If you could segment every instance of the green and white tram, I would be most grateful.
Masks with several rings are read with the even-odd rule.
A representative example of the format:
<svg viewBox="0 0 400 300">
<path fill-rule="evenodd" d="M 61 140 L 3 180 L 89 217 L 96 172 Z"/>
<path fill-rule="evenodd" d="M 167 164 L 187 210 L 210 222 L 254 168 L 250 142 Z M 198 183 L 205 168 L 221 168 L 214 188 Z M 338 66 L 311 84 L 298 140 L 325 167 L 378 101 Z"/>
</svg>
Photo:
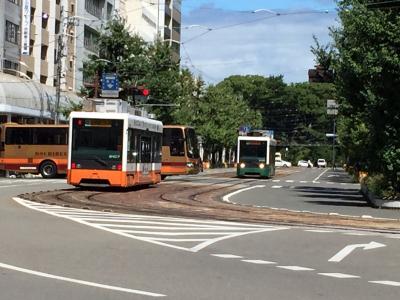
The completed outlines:
<svg viewBox="0 0 400 300">
<path fill-rule="evenodd" d="M 237 176 L 241 177 L 247 175 L 258 175 L 262 177 L 271 177 L 275 175 L 275 158 L 276 140 L 268 136 L 255 136 L 250 135 L 246 136 L 238 136 L 237 157 Z"/>
</svg>

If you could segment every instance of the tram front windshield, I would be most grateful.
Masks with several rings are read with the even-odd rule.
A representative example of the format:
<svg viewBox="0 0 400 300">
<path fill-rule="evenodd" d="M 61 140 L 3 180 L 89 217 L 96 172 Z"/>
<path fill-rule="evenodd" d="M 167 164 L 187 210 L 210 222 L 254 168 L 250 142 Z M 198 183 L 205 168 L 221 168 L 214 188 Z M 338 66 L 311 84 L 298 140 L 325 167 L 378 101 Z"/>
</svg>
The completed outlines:
<svg viewBox="0 0 400 300">
<path fill-rule="evenodd" d="M 120 168 L 122 161 L 122 148 L 123 126 L 123 120 L 91 119 L 78 118 L 73 120 L 72 139 L 71 161 L 75 166 L 76 168 L 89 169 L 103 169 L 116 170 Z"/>
<path fill-rule="evenodd" d="M 249 162 L 265 162 L 266 160 L 267 142 L 265 141 L 259 141 L 243 140 L 241 141 L 240 142 L 240 161 Z"/>
</svg>

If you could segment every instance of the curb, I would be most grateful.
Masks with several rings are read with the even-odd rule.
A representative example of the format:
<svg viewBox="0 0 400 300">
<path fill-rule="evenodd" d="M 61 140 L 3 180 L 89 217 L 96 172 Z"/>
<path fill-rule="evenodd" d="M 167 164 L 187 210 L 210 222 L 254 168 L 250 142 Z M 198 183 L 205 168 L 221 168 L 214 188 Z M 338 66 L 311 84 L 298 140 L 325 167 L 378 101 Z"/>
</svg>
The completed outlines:
<svg viewBox="0 0 400 300">
<path fill-rule="evenodd" d="M 365 184 L 361 184 L 361 192 L 364 196 L 369 204 L 373 207 L 378 208 L 396 209 L 400 209 L 400 201 L 393 200 L 385 200 L 378 198 L 371 192 L 370 192 Z"/>
</svg>

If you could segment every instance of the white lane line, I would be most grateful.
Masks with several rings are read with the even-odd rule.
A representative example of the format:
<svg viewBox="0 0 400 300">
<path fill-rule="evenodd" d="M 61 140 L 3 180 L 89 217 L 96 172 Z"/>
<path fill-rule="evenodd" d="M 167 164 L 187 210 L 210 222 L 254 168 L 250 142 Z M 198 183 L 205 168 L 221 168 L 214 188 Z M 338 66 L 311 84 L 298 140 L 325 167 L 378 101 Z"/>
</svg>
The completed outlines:
<svg viewBox="0 0 400 300">
<path fill-rule="evenodd" d="M 221 235 L 225 236 L 226 235 L 233 235 L 237 233 L 238 232 L 165 232 L 145 231 L 125 230 L 115 230 L 124 233 L 130 233 L 142 235 L 149 235 L 170 236 L 177 236 L 198 235 L 205 235 L 210 236 L 217 235 Z"/>
<path fill-rule="evenodd" d="M 293 180 L 286 180 L 285 182 L 289 183 L 293 183 L 295 181 Z"/>
<path fill-rule="evenodd" d="M 272 180 L 272 182 L 280 182 L 280 180 Z"/>
<path fill-rule="evenodd" d="M 108 285 L 92 282 L 76 279 L 45 273 L 32 270 L 18 267 L 14 266 L 8 264 L 0 263 L 0 268 L 8 269 L 11 270 L 41 277 L 58 280 L 63 281 L 89 286 L 105 289 L 118 291 L 127 293 L 136 294 L 154 297 L 165 297 L 166 295 L 155 293 L 139 290 L 131 289 L 115 286 Z"/>
<path fill-rule="evenodd" d="M 376 234 L 367 233 L 353 232 L 349 232 L 345 233 L 341 233 L 344 235 L 357 236 L 375 236 Z"/>
<path fill-rule="evenodd" d="M 392 281 L 369 281 L 369 283 L 373 283 L 385 285 L 396 286 L 400 286 L 400 282 Z"/>
<path fill-rule="evenodd" d="M 331 233 L 335 231 L 325 230 L 305 230 L 306 232 L 321 233 Z"/>
<path fill-rule="evenodd" d="M 242 256 L 235 255 L 229 254 L 210 254 L 213 256 L 221 258 L 242 258 Z"/>
<path fill-rule="evenodd" d="M 324 170 L 319 176 L 318 176 L 312 181 L 315 183 L 317 183 L 321 176 L 325 174 L 329 169 Z"/>
<path fill-rule="evenodd" d="M 276 262 L 261 260 L 241 260 L 244 262 L 255 264 L 276 264 Z"/>
<path fill-rule="evenodd" d="M 290 270 L 295 271 L 314 271 L 315 269 L 305 267 L 297 266 L 275 266 L 278 268 Z"/>
<path fill-rule="evenodd" d="M 271 188 L 276 189 L 282 188 L 282 186 L 276 185 L 272 186 L 271 187 Z"/>
<path fill-rule="evenodd" d="M 245 191 L 256 188 L 262 188 L 266 186 L 264 185 L 255 185 L 257 186 L 253 186 L 241 189 L 228 194 L 224 196 L 223 196 L 222 200 L 225 202 L 226 202 L 230 203 L 231 201 L 229 199 L 230 197 Z"/>
<path fill-rule="evenodd" d="M 318 275 L 326 276 L 331 277 L 343 279 L 356 278 L 360 278 L 360 276 L 353 275 L 341 273 L 318 273 Z"/>
<path fill-rule="evenodd" d="M 308 183 L 308 181 L 300 181 L 300 183 Z"/>
</svg>

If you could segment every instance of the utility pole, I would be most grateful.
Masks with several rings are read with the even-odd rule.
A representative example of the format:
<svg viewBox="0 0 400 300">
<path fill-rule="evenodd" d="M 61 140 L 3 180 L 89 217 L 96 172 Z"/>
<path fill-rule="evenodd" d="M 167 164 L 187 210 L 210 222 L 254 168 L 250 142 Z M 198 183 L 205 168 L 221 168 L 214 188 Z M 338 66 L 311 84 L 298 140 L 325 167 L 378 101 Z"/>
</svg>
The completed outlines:
<svg viewBox="0 0 400 300">
<path fill-rule="evenodd" d="M 61 23 L 63 27 L 60 30 L 58 38 L 58 43 L 57 47 L 56 60 L 57 67 L 56 74 L 56 92 L 55 115 L 55 124 L 59 124 L 59 111 L 61 92 L 61 86 L 62 64 L 62 59 L 64 55 L 64 50 L 65 46 L 64 41 L 64 34 L 66 33 L 68 24 L 68 18 L 64 18 L 64 9 L 62 5 L 61 7 Z"/>
</svg>

